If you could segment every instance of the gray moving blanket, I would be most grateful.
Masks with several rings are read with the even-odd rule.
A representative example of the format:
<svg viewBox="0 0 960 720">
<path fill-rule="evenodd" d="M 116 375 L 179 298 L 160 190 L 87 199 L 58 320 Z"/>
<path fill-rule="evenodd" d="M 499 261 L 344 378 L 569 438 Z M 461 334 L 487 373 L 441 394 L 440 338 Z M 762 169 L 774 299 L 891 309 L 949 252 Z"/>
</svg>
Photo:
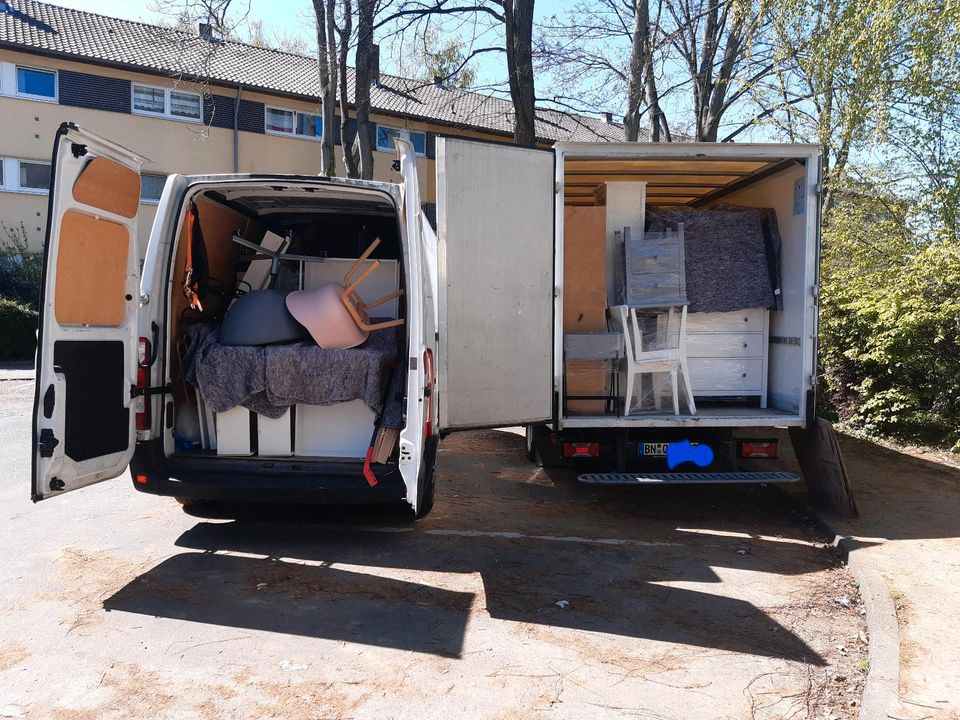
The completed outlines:
<svg viewBox="0 0 960 720">
<path fill-rule="evenodd" d="M 403 392 L 403 372 L 393 372 L 398 354 L 399 327 L 372 332 L 364 344 L 356 348 L 342 350 L 324 349 L 311 342 L 256 347 L 220 345 L 217 341 L 217 326 L 212 324 L 194 324 L 186 330 L 187 346 L 184 356 L 185 377 L 199 392 L 204 401 L 214 412 L 225 412 L 240 404 L 254 412 L 273 418 L 279 418 L 291 404 L 327 405 L 360 399 L 375 413 L 383 411 L 382 424 L 387 427 L 402 427 L 402 409 L 397 395 Z"/>
<path fill-rule="evenodd" d="M 647 213 L 647 231 L 660 232 L 683 223 L 686 278 L 686 289 L 690 312 L 721 312 L 755 308 L 779 309 L 780 305 L 779 276 L 780 236 L 777 227 L 775 210 L 725 205 L 706 210 L 692 208 L 650 207 Z"/>
</svg>

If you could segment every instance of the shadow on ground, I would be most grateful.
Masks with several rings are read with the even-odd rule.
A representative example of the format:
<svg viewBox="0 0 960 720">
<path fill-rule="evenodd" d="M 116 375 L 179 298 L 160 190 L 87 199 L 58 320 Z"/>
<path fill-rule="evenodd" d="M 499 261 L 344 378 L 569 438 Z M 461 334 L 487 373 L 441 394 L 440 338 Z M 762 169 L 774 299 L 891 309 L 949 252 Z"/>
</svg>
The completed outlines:
<svg viewBox="0 0 960 720">
<path fill-rule="evenodd" d="M 762 609 L 736 597 L 736 589 L 717 594 L 676 586 L 680 583 L 720 583 L 715 567 L 791 575 L 819 571 L 834 562 L 829 552 L 790 538 L 804 538 L 785 498 L 765 488 L 592 488 L 578 485 L 569 473 L 548 474 L 532 468 L 522 456 L 523 439 L 505 432 L 467 434 L 447 442 L 438 467 L 441 484 L 435 515 L 415 526 L 393 509 L 292 508 L 280 506 L 220 510 L 230 521 L 203 520 L 181 535 L 176 544 L 185 550 L 139 576 L 103 603 L 106 609 L 214 624 L 325 638 L 452 657 L 461 656 L 470 615 L 486 611 L 493 619 L 639 638 L 824 665 L 824 659 Z"/>
</svg>

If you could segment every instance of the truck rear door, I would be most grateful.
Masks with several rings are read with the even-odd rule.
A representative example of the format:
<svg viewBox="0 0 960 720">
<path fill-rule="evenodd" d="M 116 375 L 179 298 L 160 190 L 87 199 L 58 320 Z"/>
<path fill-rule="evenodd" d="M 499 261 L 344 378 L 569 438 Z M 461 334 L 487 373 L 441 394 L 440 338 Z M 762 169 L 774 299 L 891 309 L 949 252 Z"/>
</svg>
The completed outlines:
<svg viewBox="0 0 960 720">
<path fill-rule="evenodd" d="M 549 151 L 447 138 L 437 140 L 437 171 L 439 331 L 438 357 L 439 428 L 446 430 L 526 424 L 548 420 L 553 415 L 554 231 L 554 154 Z"/>
<path fill-rule="evenodd" d="M 144 158 L 66 122 L 58 131 L 55 144 L 48 225 L 46 234 L 37 358 L 33 440 L 32 497 L 36 501 L 117 476 L 125 470 L 134 451 L 135 436 L 132 389 L 136 383 L 136 348 L 139 301 L 139 260 L 137 250 L 137 222 L 140 200 L 140 169 Z"/>
</svg>

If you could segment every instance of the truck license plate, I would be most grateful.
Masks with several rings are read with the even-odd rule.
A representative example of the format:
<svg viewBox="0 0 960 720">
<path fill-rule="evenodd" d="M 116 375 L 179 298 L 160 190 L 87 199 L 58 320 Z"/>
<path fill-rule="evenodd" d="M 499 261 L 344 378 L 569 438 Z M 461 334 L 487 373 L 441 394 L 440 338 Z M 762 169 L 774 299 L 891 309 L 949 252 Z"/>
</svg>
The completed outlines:
<svg viewBox="0 0 960 720">
<path fill-rule="evenodd" d="M 665 457 L 669 443 L 663 442 L 652 442 L 648 443 L 642 443 L 638 444 L 638 455 L 646 457 Z"/>
</svg>

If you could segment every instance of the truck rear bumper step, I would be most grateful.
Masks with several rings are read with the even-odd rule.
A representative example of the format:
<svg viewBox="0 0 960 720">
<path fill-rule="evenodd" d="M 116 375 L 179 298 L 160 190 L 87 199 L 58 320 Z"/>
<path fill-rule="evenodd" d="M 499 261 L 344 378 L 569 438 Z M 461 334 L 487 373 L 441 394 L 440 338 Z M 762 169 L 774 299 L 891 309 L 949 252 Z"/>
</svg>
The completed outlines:
<svg viewBox="0 0 960 720">
<path fill-rule="evenodd" d="M 787 483 L 800 481 L 801 477 L 795 473 L 783 472 L 744 472 L 700 472 L 678 473 L 590 473 L 578 475 L 578 479 L 581 483 L 600 485 L 692 484 L 727 484 L 750 483 Z"/>
</svg>

